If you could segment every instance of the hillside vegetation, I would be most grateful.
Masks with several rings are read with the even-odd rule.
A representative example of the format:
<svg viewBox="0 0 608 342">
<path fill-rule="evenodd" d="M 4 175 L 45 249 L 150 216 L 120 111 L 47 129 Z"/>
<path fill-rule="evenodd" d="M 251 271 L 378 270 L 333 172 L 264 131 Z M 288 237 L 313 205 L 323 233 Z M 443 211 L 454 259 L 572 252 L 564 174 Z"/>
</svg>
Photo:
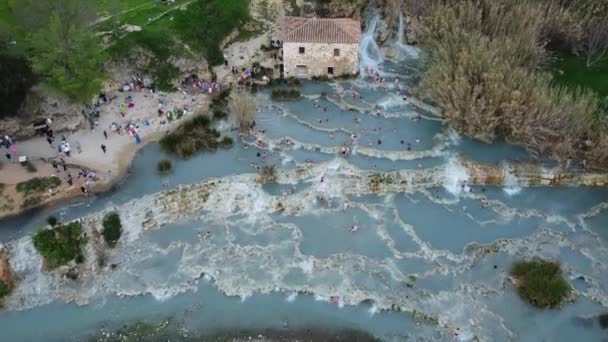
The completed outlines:
<svg viewBox="0 0 608 342">
<path fill-rule="evenodd" d="M 600 9 L 580 11 L 571 1 L 498 0 L 462 1 L 452 0 L 429 5 L 422 12 L 422 43 L 428 49 L 429 55 L 421 87 L 423 93 L 436 101 L 448 123 L 460 133 L 490 142 L 501 135 L 511 142 L 525 146 L 536 155 L 547 154 L 562 162 L 575 159 L 585 165 L 604 169 L 608 168 L 607 100 L 588 88 L 563 86 L 555 82 L 546 68 L 551 56 L 546 47 L 550 45 L 575 49 L 580 47 L 586 36 L 583 20 L 590 20 L 587 13 L 601 13 Z M 597 3 L 591 0 L 586 3 Z"/>
<path fill-rule="evenodd" d="M 4 104 L 0 108 L 0 115 L 14 115 L 20 107 L 26 93 L 37 79 L 52 91 L 66 95 L 76 103 L 87 103 L 101 91 L 103 81 L 107 76 L 105 67 L 109 61 L 119 62 L 129 58 L 142 60 L 142 55 L 135 50 L 139 48 L 149 53 L 142 71 L 151 76 L 160 90 L 172 90 L 171 82 L 177 75 L 178 69 L 171 63 L 170 58 L 185 56 L 199 60 L 203 57 L 212 65 L 222 63 L 221 42 L 232 31 L 248 18 L 248 0 L 176 0 L 174 4 L 168 5 L 149 0 L 4 0 L 0 6 L 0 59 L 8 61 L 16 66 L 0 83 L 0 101 Z"/>
</svg>

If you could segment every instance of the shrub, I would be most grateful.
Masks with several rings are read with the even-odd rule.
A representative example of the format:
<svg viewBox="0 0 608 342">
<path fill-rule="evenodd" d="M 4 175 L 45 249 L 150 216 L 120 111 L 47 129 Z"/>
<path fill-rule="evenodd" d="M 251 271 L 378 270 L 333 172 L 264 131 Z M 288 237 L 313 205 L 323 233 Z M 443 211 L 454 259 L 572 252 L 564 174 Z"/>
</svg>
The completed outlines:
<svg viewBox="0 0 608 342">
<path fill-rule="evenodd" d="M 215 151 L 219 146 L 218 138 L 220 137 L 220 133 L 216 130 L 210 127 L 210 122 L 209 118 L 201 114 L 188 121 L 174 131 L 168 134 L 159 141 L 164 151 L 177 154 L 180 158 L 187 159 L 199 151 L 207 150 L 208 151 Z"/>
<path fill-rule="evenodd" d="M 51 227 L 55 227 L 57 225 L 58 221 L 58 219 L 54 216 L 50 216 L 47 218 L 47 222 Z"/>
<path fill-rule="evenodd" d="M 537 307 L 546 308 L 556 308 L 561 306 L 570 293 L 571 288 L 567 281 L 563 278 L 561 269 L 559 263 L 537 259 L 529 261 L 520 261 L 515 263 L 511 270 L 511 274 L 516 280 L 516 286 L 518 294 L 524 299 Z"/>
<path fill-rule="evenodd" d="M 160 160 L 157 165 L 157 172 L 164 174 L 169 173 L 172 169 L 173 166 L 171 161 L 167 159 L 162 159 L 164 160 Z"/>
<path fill-rule="evenodd" d="M 247 133 L 252 125 L 253 124 L 255 112 L 257 107 L 257 103 L 254 97 L 249 93 L 245 91 L 240 91 L 232 94 L 229 101 L 228 106 L 235 116 L 238 129 L 242 133 Z"/>
<path fill-rule="evenodd" d="M 31 208 L 39 205 L 42 201 L 43 200 L 41 196 L 32 196 L 25 198 L 21 205 L 22 208 L 25 209 Z"/>
<path fill-rule="evenodd" d="M 102 223 L 103 228 L 102 231 L 102 235 L 106 243 L 110 248 L 114 248 L 121 236 L 122 232 L 122 226 L 120 220 L 119 214 L 116 212 L 112 212 L 105 216 Z"/>
<path fill-rule="evenodd" d="M 470 1 L 446 3 L 436 6 L 423 21 L 421 38 L 429 52 L 429 58 L 421 87 L 422 92 L 437 103 L 448 123 L 459 132 L 490 143 L 499 135 L 511 142 L 523 145 L 535 155 L 548 154 L 562 162 L 570 158 L 587 161 L 597 167 L 608 168 L 608 136 L 605 132 L 607 120 L 606 111 L 606 102 L 590 91 L 580 89 L 572 91 L 562 87 L 556 87 L 550 75 L 541 69 L 549 58 L 544 48 L 549 36 L 554 36 L 577 22 L 572 20 L 566 9 L 547 2 L 539 1 L 482 0 L 475 2 Z"/>
<path fill-rule="evenodd" d="M 35 233 L 32 239 L 35 248 L 43 256 L 50 270 L 66 264 L 70 261 L 82 256 L 81 249 L 86 242 L 86 236 L 83 232 L 80 222 L 73 222 L 68 224 L 57 226 L 51 229 L 42 229 Z"/>
<path fill-rule="evenodd" d="M 608 329 L 608 313 L 604 313 L 604 314 L 599 315 L 598 320 L 600 325 L 602 329 Z"/>
<path fill-rule="evenodd" d="M 16 191 L 21 193 L 25 196 L 34 193 L 41 193 L 58 186 L 61 184 L 61 179 L 57 177 L 37 177 L 31 179 L 27 181 L 21 182 L 16 185 Z"/>
<path fill-rule="evenodd" d="M 228 114 L 221 110 L 214 110 L 212 119 L 216 121 L 224 119 L 228 116 Z"/>
<path fill-rule="evenodd" d="M 277 101 L 288 100 L 295 100 L 299 99 L 301 95 L 299 91 L 295 89 L 274 89 L 272 92 L 271 97 L 272 99 Z"/>
<path fill-rule="evenodd" d="M 218 95 L 214 97 L 213 98 L 210 105 L 210 109 L 214 111 L 222 111 L 227 107 L 231 92 L 232 92 L 231 88 L 224 88 Z"/>
<path fill-rule="evenodd" d="M 0 280 L 0 299 L 1 299 L 7 296 L 10 292 L 10 287 L 4 281 Z"/>
<path fill-rule="evenodd" d="M 230 137 L 227 136 L 222 139 L 222 145 L 226 147 L 232 146 L 234 142 L 234 140 Z"/>
</svg>

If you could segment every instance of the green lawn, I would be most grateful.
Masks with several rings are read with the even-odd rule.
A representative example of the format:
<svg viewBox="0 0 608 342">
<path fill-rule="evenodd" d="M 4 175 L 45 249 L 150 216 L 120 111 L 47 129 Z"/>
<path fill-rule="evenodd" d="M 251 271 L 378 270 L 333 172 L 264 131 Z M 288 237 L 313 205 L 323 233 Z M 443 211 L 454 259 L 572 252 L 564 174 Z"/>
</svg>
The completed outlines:
<svg viewBox="0 0 608 342">
<path fill-rule="evenodd" d="M 552 71 L 557 82 L 569 86 L 578 86 L 590 88 L 602 96 L 608 96 L 608 58 L 589 67 L 586 66 L 585 59 L 566 52 L 560 52 L 556 54 L 556 59 L 552 66 Z"/>
</svg>

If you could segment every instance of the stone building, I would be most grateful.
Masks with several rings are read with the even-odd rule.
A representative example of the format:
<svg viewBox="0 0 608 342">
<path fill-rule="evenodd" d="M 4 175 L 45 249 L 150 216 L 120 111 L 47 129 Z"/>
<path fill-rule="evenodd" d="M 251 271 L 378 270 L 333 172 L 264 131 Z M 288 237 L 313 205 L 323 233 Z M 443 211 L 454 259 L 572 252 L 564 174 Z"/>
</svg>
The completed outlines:
<svg viewBox="0 0 608 342">
<path fill-rule="evenodd" d="M 330 76 L 353 75 L 357 74 L 359 61 L 358 49 L 361 36 L 361 26 L 359 21 L 345 18 L 322 18 L 287 17 L 283 18 L 281 36 L 283 41 L 284 77 L 295 77 L 308 78 L 316 76 Z"/>
</svg>

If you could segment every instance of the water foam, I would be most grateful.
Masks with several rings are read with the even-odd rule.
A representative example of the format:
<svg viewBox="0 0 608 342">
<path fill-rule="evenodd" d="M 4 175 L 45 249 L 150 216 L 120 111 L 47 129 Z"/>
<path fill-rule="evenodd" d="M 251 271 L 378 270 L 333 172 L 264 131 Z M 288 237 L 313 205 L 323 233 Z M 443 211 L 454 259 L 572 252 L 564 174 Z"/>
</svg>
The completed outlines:
<svg viewBox="0 0 608 342">
<path fill-rule="evenodd" d="M 450 157 L 445 167 L 444 172 L 444 182 L 443 186 L 447 191 L 456 196 L 460 195 L 464 192 L 469 192 L 470 189 L 468 185 L 469 175 L 467 169 L 462 165 L 457 157 Z"/>
<path fill-rule="evenodd" d="M 502 168 L 504 179 L 504 185 L 503 190 L 507 195 L 512 196 L 519 194 L 523 190 L 517 178 L 510 170 L 507 164 L 503 164 Z"/>
<path fill-rule="evenodd" d="M 397 42 L 394 44 L 397 46 L 399 53 L 399 59 L 402 60 L 409 58 L 417 59 L 420 58 L 420 50 L 413 46 L 406 44 L 404 33 L 405 33 L 405 22 L 403 14 L 400 14 L 399 19 L 399 24 Z"/>
<path fill-rule="evenodd" d="M 298 295 L 296 292 L 293 292 L 289 294 L 288 295 L 285 300 L 287 301 L 285 302 L 291 303 L 295 301 Z"/>
<path fill-rule="evenodd" d="M 366 28 L 361 37 L 359 49 L 360 72 L 363 76 L 365 72 L 365 68 L 377 69 L 379 65 L 383 62 L 383 55 L 376 41 L 376 30 L 380 19 L 380 14 L 376 12 L 372 14 L 370 18 L 367 22 Z"/>
</svg>

